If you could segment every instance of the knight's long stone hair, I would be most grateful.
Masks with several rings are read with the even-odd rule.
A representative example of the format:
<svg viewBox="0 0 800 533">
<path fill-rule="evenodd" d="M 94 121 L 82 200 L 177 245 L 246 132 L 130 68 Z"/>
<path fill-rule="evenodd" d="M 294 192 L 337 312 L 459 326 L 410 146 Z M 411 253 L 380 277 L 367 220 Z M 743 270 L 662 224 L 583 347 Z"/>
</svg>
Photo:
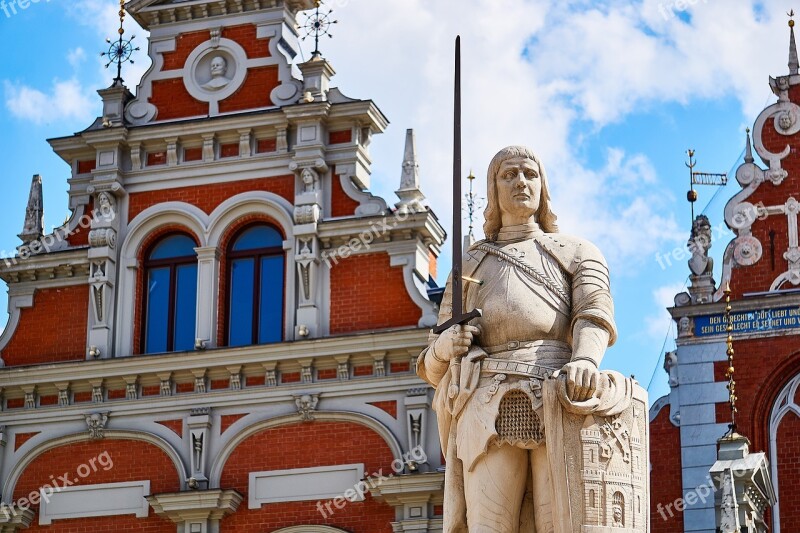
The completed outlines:
<svg viewBox="0 0 800 533">
<path fill-rule="evenodd" d="M 490 164 L 487 175 L 487 206 L 484 213 L 485 220 L 484 231 L 486 238 L 491 241 L 495 241 L 502 226 L 501 215 L 499 204 L 496 182 L 501 165 L 509 159 L 522 157 L 530 159 L 538 165 L 541 182 L 541 191 L 539 208 L 536 214 L 536 221 L 545 233 L 557 233 L 559 229 L 556 223 L 557 217 L 551 208 L 551 202 L 546 173 L 542 162 L 530 149 L 520 146 L 509 146 L 501 150 L 495 155 Z"/>
</svg>

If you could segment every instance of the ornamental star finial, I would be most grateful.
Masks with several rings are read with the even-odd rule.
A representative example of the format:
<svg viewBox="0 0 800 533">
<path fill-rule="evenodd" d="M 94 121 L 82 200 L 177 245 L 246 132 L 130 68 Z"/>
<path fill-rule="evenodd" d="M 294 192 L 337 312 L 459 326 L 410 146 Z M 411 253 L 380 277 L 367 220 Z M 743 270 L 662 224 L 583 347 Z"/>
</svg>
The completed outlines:
<svg viewBox="0 0 800 533">
<path fill-rule="evenodd" d="M 317 57 L 321 55 L 319 48 L 319 37 L 326 35 L 330 38 L 334 37 L 330 32 L 331 26 L 338 23 L 338 20 L 331 20 L 332 9 L 320 10 L 323 4 L 322 0 L 317 0 L 315 10 L 312 14 L 306 15 L 306 19 L 305 24 L 301 27 L 305 30 L 305 34 L 301 40 L 305 41 L 305 39 L 313 35 L 315 40 L 315 48 L 312 56 Z"/>
<path fill-rule="evenodd" d="M 110 37 L 105 40 L 110 45 L 108 51 L 101 53 L 101 57 L 108 57 L 108 63 L 104 66 L 107 68 L 113 63 L 117 63 L 117 75 L 114 79 L 115 84 L 122 84 L 121 74 L 122 64 L 126 62 L 135 63 L 131 58 L 134 51 L 139 51 L 140 47 L 134 47 L 132 43 L 135 38 L 134 34 L 128 41 L 123 38 L 125 32 L 123 25 L 126 13 L 124 8 L 125 0 L 119 0 L 119 16 L 120 24 L 118 30 L 118 40 L 112 41 Z"/>
</svg>

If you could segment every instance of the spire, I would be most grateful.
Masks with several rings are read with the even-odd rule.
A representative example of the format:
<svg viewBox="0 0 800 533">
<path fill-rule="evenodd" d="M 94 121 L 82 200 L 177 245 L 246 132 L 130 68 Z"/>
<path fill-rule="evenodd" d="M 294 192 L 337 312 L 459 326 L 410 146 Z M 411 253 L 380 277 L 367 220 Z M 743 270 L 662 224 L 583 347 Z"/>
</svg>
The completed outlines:
<svg viewBox="0 0 800 533">
<path fill-rule="evenodd" d="M 789 61 L 788 65 L 790 71 L 790 75 L 797 75 L 800 71 L 800 62 L 798 59 L 798 55 L 794 30 L 795 21 L 793 20 L 794 14 L 793 9 L 788 15 L 790 18 L 789 22 L 790 32 Z"/>
<path fill-rule="evenodd" d="M 754 158 L 752 152 L 752 146 L 751 141 L 750 130 L 751 129 L 747 128 L 746 133 L 746 148 L 745 155 L 744 159 L 745 163 L 750 164 L 754 163 Z"/>
<path fill-rule="evenodd" d="M 26 244 L 40 238 L 43 234 L 44 227 L 43 216 L 43 205 L 42 182 L 41 176 L 37 174 L 33 176 L 29 195 L 23 231 L 17 236 Z"/>
<path fill-rule="evenodd" d="M 419 187 L 420 178 L 419 175 L 419 164 L 416 157 L 416 148 L 415 137 L 413 129 L 408 129 L 406 133 L 404 156 L 402 168 L 400 188 L 396 193 L 401 201 L 395 206 L 402 212 L 416 212 L 424 209 L 421 203 L 425 198 Z"/>
</svg>

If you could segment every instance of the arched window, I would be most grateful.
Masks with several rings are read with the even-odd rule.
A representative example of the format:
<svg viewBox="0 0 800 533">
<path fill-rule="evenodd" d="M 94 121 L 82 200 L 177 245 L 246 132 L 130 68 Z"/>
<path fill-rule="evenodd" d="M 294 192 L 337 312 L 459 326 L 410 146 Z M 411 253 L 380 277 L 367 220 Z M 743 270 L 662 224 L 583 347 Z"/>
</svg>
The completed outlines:
<svg viewBox="0 0 800 533">
<path fill-rule="evenodd" d="M 157 353 L 193 350 L 195 342 L 196 309 L 197 299 L 197 256 L 194 250 L 196 244 L 192 238 L 183 234 L 172 234 L 158 241 L 148 252 L 145 262 L 145 279 L 147 284 L 144 299 L 144 353 Z"/>
<path fill-rule="evenodd" d="M 234 238 L 228 252 L 228 323 L 227 334 L 228 346 L 239 346 L 279 342 L 283 340 L 284 308 L 284 267 L 283 238 L 280 232 L 272 226 L 262 224 L 247 227 Z"/>
</svg>

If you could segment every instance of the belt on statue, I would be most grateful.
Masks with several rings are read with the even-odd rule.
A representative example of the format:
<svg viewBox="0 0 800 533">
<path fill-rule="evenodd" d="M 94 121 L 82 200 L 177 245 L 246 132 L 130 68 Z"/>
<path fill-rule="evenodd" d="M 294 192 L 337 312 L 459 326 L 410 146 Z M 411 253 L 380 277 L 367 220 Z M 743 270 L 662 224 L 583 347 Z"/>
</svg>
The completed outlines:
<svg viewBox="0 0 800 533">
<path fill-rule="evenodd" d="M 521 349 L 535 349 L 535 352 L 550 353 L 554 352 L 567 355 L 571 354 L 570 346 L 565 342 L 553 340 L 537 340 L 535 341 L 511 341 L 504 344 L 484 347 L 483 350 L 490 355 L 503 352 Z"/>
<path fill-rule="evenodd" d="M 533 378 L 544 380 L 549 378 L 557 369 L 526 362 L 500 359 L 485 358 L 481 363 L 481 371 L 485 373 L 514 375 Z"/>
</svg>

